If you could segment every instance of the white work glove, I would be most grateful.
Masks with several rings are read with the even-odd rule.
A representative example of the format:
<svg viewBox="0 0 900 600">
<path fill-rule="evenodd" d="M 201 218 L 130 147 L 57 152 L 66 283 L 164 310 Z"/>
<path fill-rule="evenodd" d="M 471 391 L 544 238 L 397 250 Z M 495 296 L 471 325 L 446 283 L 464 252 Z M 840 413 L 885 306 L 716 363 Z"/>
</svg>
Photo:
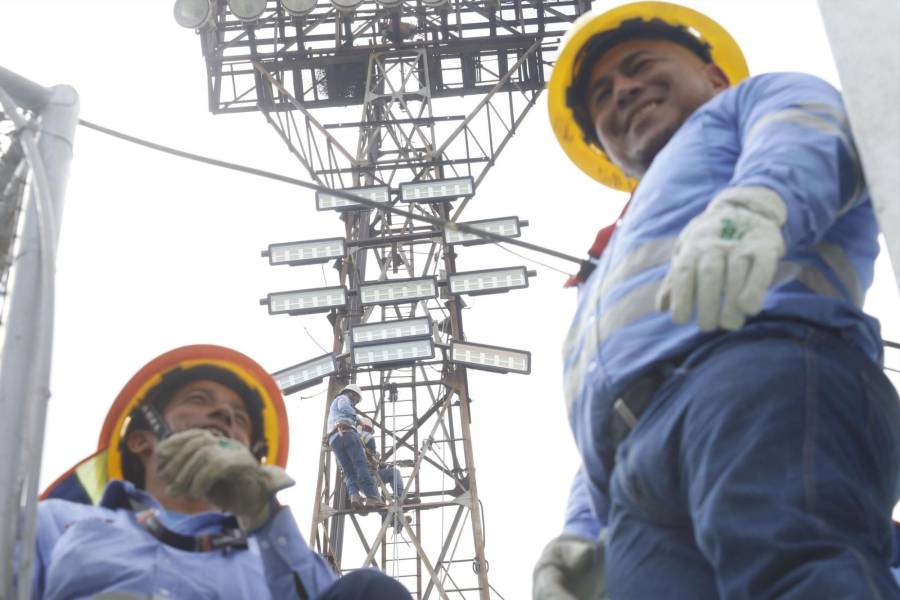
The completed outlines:
<svg viewBox="0 0 900 600">
<path fill-rule="evenodd" d="M 564 534 L 548 542 L 534 568 L 533 577 L 533 600 L 599 600 L 606 597 L 604 570 L 604 551 L 602 543 L 575 535 Z"/>
<path fill-rule="evenodd" d="M 205 499 L 223 511 L 234 514 L 244 531 L 252 531 L 262 526 L 268 519 L 272 510 L 274 495 L 277 491 L 291 486 L 295 483 L 280 467 L 260 464 L 247 447 L 235 440 L 217 436 L 207 430 L 193 429 L 175 434 L 161 442 L 156 449 L 158 475 L 167 484 L 166 493 L 173 496 L 183 495 Z"/>
<path fill-rule="evenodd" d="M 785 203 L 778 194 L 764 187 L 730 187 L 716 196 L 702 213 L 691 220 L 677 239 L 670 269 L 663 281 L 656 299 L 658 310 L 671 312 L 672 319 L 681 325 L 689 322 L 696 306 L 697 325 L 701 331 L 711 331 L 718 328 L 733 330 L 740 328 L 748 317 L 754 316 L 761 310 L 764 298 L 775 276 L 779 261 L 785 252 L 785 243 L 781 231 L 787 215 Z"/>
</svg>

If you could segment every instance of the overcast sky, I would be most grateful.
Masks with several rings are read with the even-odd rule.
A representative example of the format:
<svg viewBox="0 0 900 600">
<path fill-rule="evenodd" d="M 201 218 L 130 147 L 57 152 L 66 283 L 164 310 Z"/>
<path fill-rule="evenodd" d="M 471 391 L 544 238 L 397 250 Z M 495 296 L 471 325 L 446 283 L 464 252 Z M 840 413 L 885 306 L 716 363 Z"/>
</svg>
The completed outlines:
<svg viewBox="0 0 900 600">
<path fill-rule="evenodd" d="M 131 374 L 156 354 L 186 343 L 216 343 L 242 350 L 272 372 L 322 353 L 316 344 L 331 347 L 331 329 L 324 316 L 272 317 L 257 302 L 269 292 L 322 285 L 322 268 L 273 268 L 258 253 L 270 243 L 343 235 L 342 222 L 332 213 L 316 212 L 312 192 L 163 155 L 82 128 L 78 129 L 59 247 L 55 344 L 50 406 L 41 487 L 95 448 L 97 434 L 109 404 Z M 197 35 L 174 24 L 171 0 L 1 0 L 0 64 L 43 85 L 70 84 L 80 93 L 82 118 L 187 150 L 303 178 L 304 172 L 260 114 L 211 116 L 207 111 L 205 71 Z M 544 544 L 561 529 L 568 486 L 578 460 L 566 421 L 561 393 L 561 344 L 574 308 L 575 291 L 561 289 L 565 276 L 496 249 L 477 247 L 460 249 L 459 270 L 526 264 L 539 272 L 527 290 L 466 300 L 465 327 L 470 340 L 531 350 L 534 370 L 530 376 L 471 373 L 473 435 L 479 490 L 484 506 L 491 584 L 508 600 L 529 597 L 531 567 Z M 515 214 L 530 221 L 523 238 L 580 257 L 590 245 L 598 228 L 614 220 L 626 196 L 601 188 L 569 164 L 548 129 L 545 102 L 540 101 L 467 208 L 466 220 Z M 722 23 L 742 45 L 753 73 L 790 70 L 812 73 L 839 84 L 814 0 L 684 1 Z M 291 423 L 290 471 L 299 484 L 281 496 L 289 502 L 304 534 L 308 536 L 325 399 L 321 386 L 287 398 Z M 866 308 L 881 320 L 886 339 L 900 340 L 900 306 L 885 254 L 879 260 Z M 326 268 L 325 282 L 337 284 L 336 272 Z M 887 355 L 891 365 L 900 369 L 900 355 Z M 536 256 L 566 271 L 570 265 Z M 611 7 L 613 2 L 596 2 L 595 8 Z"/>
</svg>

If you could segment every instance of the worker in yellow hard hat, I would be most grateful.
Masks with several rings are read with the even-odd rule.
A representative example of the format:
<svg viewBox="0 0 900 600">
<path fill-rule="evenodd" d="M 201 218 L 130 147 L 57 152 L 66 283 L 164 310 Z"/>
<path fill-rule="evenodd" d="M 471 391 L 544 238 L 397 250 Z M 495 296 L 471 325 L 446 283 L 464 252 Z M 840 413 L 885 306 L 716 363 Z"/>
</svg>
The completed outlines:
<svg viewBox="0 0 900 600">
<path fill-rule="evenodd" d="M 880 368 L 881 342 L 878 322 L 861 310 L 878 250 L 878 229 L 839 92 L 821 79 L 798 73 L 771 73 L 750 77 L 739 46 L 719 24 L 690 8 L 664 2 L 634 2 L 583 18 L 576 24 L 561 51 L 550 82 L 548 102 L 553 131 L 569 158 L 593 179 L 632 196 L 620 221 L 598 233 L 590 268 L 580 273 L 579 304 L 565 347 L 565 399 L 582 464 L 573 485 L 564 533 L 548 544 L 534 571 L 535 598 L 693 599 L 700 598 L 900 598 L 889 564 L 892 556 L 891 512 L 900 492 L 900 399 Z"/>
<path fill-rule="evenodd" d="M 410 598 L 402 585 L 376 571 L 363 570 L 338 578 L 322 558 L 309 549 L 288 509 L 278 504 L 275 493 L 295 483 L 284 471 L 288 448 L 287 418 L 282 396 L 273 378 L 252 359 L 231 349 L 209 345 L 179 347 L 152 360 L 130 379 L 114 402 L 103 425 L 97 452 L 62 476 L 45 491 L 38 509 L 37 542 L 32 598 L 106 597 L 181 598 L 284 598 L 346 600 L 362 597 L 389 600 Z"/>
</svg>

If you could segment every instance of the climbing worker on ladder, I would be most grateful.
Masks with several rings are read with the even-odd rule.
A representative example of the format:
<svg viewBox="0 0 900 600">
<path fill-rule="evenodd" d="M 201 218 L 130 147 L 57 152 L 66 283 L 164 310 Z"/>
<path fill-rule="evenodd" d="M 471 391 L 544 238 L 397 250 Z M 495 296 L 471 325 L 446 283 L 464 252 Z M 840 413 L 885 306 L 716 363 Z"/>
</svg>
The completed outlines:
<svg viewBox="0 0 900 600">
<path fill-rule="evenodd" d="M 534 572 L 535 598 L 596 598 L 603 590 L 601 553 L 605 551 L 605 584 L 612 599 L 781 598 L 900 598 L 889 564 L 893 550 L 891 514 L 900 490 L 900 400 L 881 369 L 882 347 L 878 322 L 861 310 L 878 250 L 878 229 L 839 92 L 816 77 L 797 73 L 773 73 L 750 77 L 740 48 L 721 26 L 694 10 L 663 2 L 636 2 L 579 21 L 561 52 L 550 81 L 548 103 L 554 131 L 571 160 L 605 185 L 634 193 L 618 225 L 602 230 L 592 251 L 594 269 L 580 273 L 579 305 L 565 347 L 565 400 L 583 465 L 574 483 L 565 534 L 549 543 Z"/>
<path fill-rule="evenodd" d="M 339 578 L 304 541 L 288 508 L 279 505 L 275 493 L 295 483 L 284 471 L 288 448 L 288 428 L 283 400 L 275 381 L 255 362 L 241 353 L 219 346 L 199 345 L 177 348 L 154 359 L 136 373 L 117 396 L 104 422 L 97 452 L 62 476 L 45 491 L 38 509 L 37 545 L 31 597 L 36 599 L 96 597 L 251 598 L 295 598 L 303 600 L 410 599 L 402 585 L 375 570 L 360 570 Z"/>
<path fill-rule="evenodd" d="M 355 407 L 362 399 L 362 390 L 357 384 L 348 384 L 341 389 L 330 405 L 327 426 L 328 431 L 327 440 L 343 472 L 352 510 L 365 511 L 372 509 L 383 509 L 386 505 L 380 496 L 368 467 L 364 447 L 357 430 L 358 416 Z M 360 491 L 366 496 L 361 496 Z"/>
</svg>

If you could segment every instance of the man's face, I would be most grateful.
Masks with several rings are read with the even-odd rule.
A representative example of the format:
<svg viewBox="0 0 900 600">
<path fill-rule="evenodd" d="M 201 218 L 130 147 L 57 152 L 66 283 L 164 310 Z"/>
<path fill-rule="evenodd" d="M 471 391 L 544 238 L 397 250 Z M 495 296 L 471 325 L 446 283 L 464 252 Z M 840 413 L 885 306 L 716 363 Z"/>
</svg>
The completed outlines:
<svg viewBox="0 0 900 600">
<path fill-rule="evenodd" d="M 727 77 L 717 65 L 705 63 L 687 48 L 669 41 L 637 39 L 624 42 L 612 48 L 600 57 L 591 69 L 587 98 L 587 107 L 598 137 L 611 161 L 618 165 L 629 176 L 639 178 L 646 172 L 655 156 L 690 115 L 704 103 L 729 85 Z"/>
<path fill-rule="evenodd" d="M 252 436 L 252 424 L 242 398 L 230 388 L 211 380 L 198 380 L 179 388 L 165 407 L 162 415 L 174 433 L 196 428 L 206 429 L 238 441 L 249 448 Z"/>
</svg>

